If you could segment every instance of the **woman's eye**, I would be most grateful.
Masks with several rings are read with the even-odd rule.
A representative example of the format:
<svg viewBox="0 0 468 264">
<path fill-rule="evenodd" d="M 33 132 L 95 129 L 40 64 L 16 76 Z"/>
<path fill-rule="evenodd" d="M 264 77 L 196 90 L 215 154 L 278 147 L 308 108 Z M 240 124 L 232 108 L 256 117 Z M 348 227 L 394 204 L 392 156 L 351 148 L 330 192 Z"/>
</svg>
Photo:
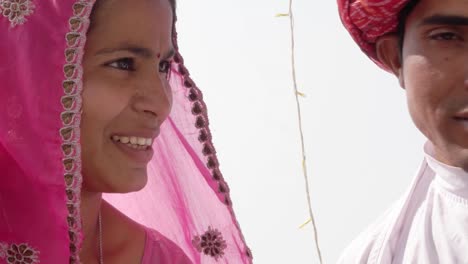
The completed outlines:
<svg viewBox="0 0 468 264">
<path fill-rule="evenodd" d="M 434 40 L 449 41 L 458 40 L 462 40 L 462 38 L 457 34 L 453 32 L 439 32 L 441 33 L 437 33 L 430 35 L 430 38 Z"/>
<path fill-rule="evenodd" d="M 135 69 L 135 64 L 134 59 L 130 58 L 124 58 L 117 60 L 107 65 L 120 70 L 129 71 L 134 71 Z"/>
<path fill-rule="evenodd" d="M 159 72 L 164 73 L 168 73 L 170 69 L 171 65 L 172 64 L 168 61 L 162 61 L 161 63 L 160 61 L 159 68 Z"/>
</svg>

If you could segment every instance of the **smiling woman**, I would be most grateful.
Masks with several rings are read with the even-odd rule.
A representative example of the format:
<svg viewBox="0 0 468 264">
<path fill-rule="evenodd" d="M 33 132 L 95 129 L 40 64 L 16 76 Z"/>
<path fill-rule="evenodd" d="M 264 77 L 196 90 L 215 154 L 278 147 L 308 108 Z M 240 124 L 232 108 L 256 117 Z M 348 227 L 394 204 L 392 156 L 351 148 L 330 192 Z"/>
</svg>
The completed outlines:
<svg viewBox="0 0 468 264">
<path fill-rule="evenodd" d="M 84 73 L 83 110 L 81 131 L 82 141 L 84 189 L 97 189 L 108 192 L 126 192 L 139 190 L 144 187 L 147 181 L 147 165 L 153 155 L 153 150 L 150 146 L 158 134 L 161 125 L 167 118 L 171 109 L 172 97 L 168 77 L 171 58 L 159 54 L 170 54 L 173 49 L 172 38 L 173 17 L 169 1 L 104 1 L 95 12 L 93 16 L 93 26 L 89 32 L 83 61 Z"/>
<path fill-rule="evenodd" d="M 0 46 L 0 78 L 1 82 L 0 113 L 0 170 L 2 174 L 0 186 L 0 262 L 19 263 L 135 263 L 251 263 L 251 254 L 244 241 L 233 212 L 228 188 L 220 172 L 208 125 L 206 108 L 201 93 L 189 76 L 178 50 L 175 26 L 175 2 L 171 0 L 100 0 L 94 5 L 93 1 L 26 1 L 0 0 L 0 32 L 2 39 Z"/>
</svg>

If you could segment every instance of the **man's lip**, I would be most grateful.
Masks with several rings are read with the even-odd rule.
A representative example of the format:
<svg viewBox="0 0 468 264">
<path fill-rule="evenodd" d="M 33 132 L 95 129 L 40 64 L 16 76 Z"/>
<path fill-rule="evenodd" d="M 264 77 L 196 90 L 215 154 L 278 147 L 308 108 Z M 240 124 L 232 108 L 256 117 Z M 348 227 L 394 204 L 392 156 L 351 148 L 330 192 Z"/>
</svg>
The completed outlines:
<svg viewBox="0 0 468 264">
<path fill-rule="evenodd" d="M 458 121 L 467 121 L 468 119 L 468 115 L 465 116 L 459 115 L 455 116 L 454 115 L 454 119 Z"/>
</svg>

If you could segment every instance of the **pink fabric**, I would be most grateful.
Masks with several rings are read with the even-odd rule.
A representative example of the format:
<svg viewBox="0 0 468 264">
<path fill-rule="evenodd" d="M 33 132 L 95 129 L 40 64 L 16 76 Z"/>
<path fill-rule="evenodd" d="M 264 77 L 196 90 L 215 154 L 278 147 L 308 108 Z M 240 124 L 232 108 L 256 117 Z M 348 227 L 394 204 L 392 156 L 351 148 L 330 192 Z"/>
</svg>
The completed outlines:
<svg viewBox="0 0 468 264">
<path fill-rule="evenodd" d="M 168 263 L 179 264 L 188 264 L 192 263 L 191 261 L 176 244 L 163 236 L 158 232 L 152 229 L 146 228 L 146 237 L 144 253 L 142 261 L 142 264 Z"/>
<path fill-rule="evenodd" d="M 77 263 L 82 236 L 79 200 L 81 187 L 80 122 L 82 71 L 81 61 L 93 0 L 0 0 L 0 35 L 0 173 L 0 263 L 12 263 L 19 258 L 25 258 L 32 263 Z M 155 155 L 149 166 L 149 181 L 147 186 L 139 193 L 108 195 L 105 198 L 124 213 L 147 227 L 154 229 L 175 243 L 193 263 L 252 263 L 251 253 L 246 245 L 233 212 L 228 188 L 222 176 L 211 139 L 206 109 L 201 92 L 191 80 L 178 51 L 173 63 L 170 83 L 173 89 L 174 105 L 170 117 L 162 127 L 160 135 L 154 144 Z M 15 2 L 23 8 L 12 15 L 12 6 Z M 176 33 L 174 41 L 177 48 Z"/>
<path fill-rule="evenodd" d="M 337 0 L 338 4 L 339 12 L 342 22 L 353 38 L 360 47 L 376 64 L 385 69 L 385 67 L 378 60 L 375 48 L 375 44 L 377 39 L 382 36 L 389 33 L 394 32 L 398 25 L 398 14 L 410 0 Z"/>
<path fill-rule="evenodd" d="M 7 17 L 0 16 L 0 91 L 0 171 L 1 175 L 0 192 L 0 263 L 8 263 L 8 249 L 14 253 L 23 245 L 33 252 L 31 259 L 38 259 L 42 263 L 67 263 L 70 256 L 65 191 L 64 170 L 62 162 L 61 140 L 59 130 L 63 127 L 59 115 L 64 111 L 60 101 L 65 92 L 60 88 L 64 79 L 62 66 L 66 62 L 63 53 L 66 46 L 65 35 L 68 31 L 68 20 L 72 13 L 71 1 L 43 1 L 35 7 L 33 15 L 28 16 L 26 24 L 13 27 Z"/>
</svg>

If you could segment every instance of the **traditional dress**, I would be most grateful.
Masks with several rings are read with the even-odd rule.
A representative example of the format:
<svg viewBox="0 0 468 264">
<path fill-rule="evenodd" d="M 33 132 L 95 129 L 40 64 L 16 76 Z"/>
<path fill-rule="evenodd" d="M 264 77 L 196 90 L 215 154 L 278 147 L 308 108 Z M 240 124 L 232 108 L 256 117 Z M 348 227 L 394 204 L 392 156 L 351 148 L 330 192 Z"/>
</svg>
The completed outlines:
<svg viewBox="0 0 468 264">
<path fill-rule="evenodd" d="M 152 229 L 146 229 L 146 238 L 144 251 L 142 260 L 142 264 L 167 263 L 182 264 L 191 263 L 190 260 L 178 246 L 169 240 L 158 232 Z"/>
<path fill-rule="evenodd" d="M 80 202 L 82 178 L 81 164 L 80 127 L 82 100 L 83 72 L 82 61 L 93 0 L 0 0 L 0 263 L 79 263 L 79 254 L 83 236 Z M 130 194 L 116 194 L 103 197 L 125 214 L 146 227 L 146 241 L 143 263 L 252 263 L 250 251 L 244 241 L 233 211 L 228 187 L 221 174 L 209 127 L 206 107 L 200 91 L 190 77 L 177 47 L 177 34 L 174 27 L 174 43 L 176 54 L 172 63 L 169 83 L 173 92 L 173 109 L 167 121 L 162 125 L 160 135 L 153 144 L 154 156 L 148 166 L 148 183 L 142 191 Z"/>
<path fill-rule="evenodd" d="M 354 263 L 384 264 L 397 263 L 419 263 L 423 264 L 450 263 L 468 263 L 468 173 L 460 168 L 449 166 L 435 159 L 432 143 L 428 142 L 425 146 L 425 158 L 411 186 L 404 196 L 391 207 L 387 212 L 356 239 L 352 243 L 345 251 L 338 262 L 343 264 Z M 353 38 L 364 52 L 380 67 L 387 69 L 377 58 L 375 44 L 378 38 L 389 33 L 394 33 L 398 25 L 398 16 L 401 10 L 408 4 L 409 0 L 338 0 L 339 12 L 343 23 Z"/>
<path fill-rule="evenodd" d="M 382 217 L 351 243 L 337 263 L 422 263 L 426 264 L 449 263 L 468 263 L 468 196 L 468 173 L 460 168 L 449 166 L 435 159 L 432 144 L 428 142 L 425 147 L 425 159 L 410 188 L 403 197 L 388 210 Z"/>
</svg>

